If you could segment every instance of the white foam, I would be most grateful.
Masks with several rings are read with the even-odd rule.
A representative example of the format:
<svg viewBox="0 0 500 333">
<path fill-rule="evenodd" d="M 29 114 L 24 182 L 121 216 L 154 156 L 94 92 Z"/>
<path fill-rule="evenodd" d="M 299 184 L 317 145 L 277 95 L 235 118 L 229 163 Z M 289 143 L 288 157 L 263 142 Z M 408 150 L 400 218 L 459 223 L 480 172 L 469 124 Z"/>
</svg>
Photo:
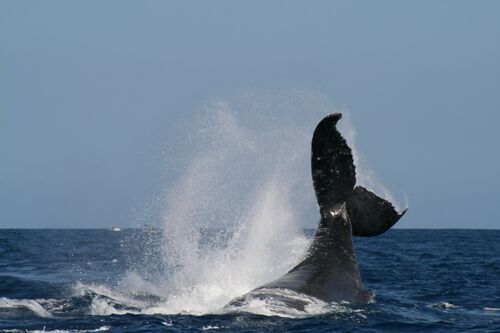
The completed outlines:
<svg viewBox="0 0 500 333">
<path fill-rule="evenodd" d="M 484 307 L 484 311 L 494 312 L 499 311 L 500 311 L 500 308 L 488 307 Z"/>
<path fill-rule="evenodd" d="M 203 330 L 214 330 L 224 328 L 224 326 L 210 325 L 205 325 L 207 326 L 203 326 L 202 329 Z"/>
<path fill-rule="evenodd" d="M 445 309 L 452 309 L 460 307 L 458 306 L 453 304 L 445 301 L 446 302 L 442 302 L 429 305 L 429 307 L 433 307 Z"/>
<path fill-rule="evenodd" d="M 252 297 L 247 298 L 245 304 L 237 307 L 228 306 L 223 309 L 219 308 L 210 313 L 221 314 L 233 312 L 244 312 L 268 316 L 277 316 L 294 318 L 331 313 L 356 313 L 363 317 L 359 310 L 354 310 L 350 308 L 345 304 L 329 304 L 310 296 L 286 289 L 262 289 L 253 293 Z M 94 295 L 90 307 L 90 314 L 98 316 L 137 314 L 155 315 L 158 314 L 182 314 L 201 315 L 206 313 L 193 311 L 189 312 L 185 310 L 179 311 L 173 307 L 171 299 L 156 301 L 144 301 L 137 299 L 132 295 L 110 290 L 109 288 L 102 286 L 78 284 L 75 288 L 79 295 Z M 299 302 L 304 304 L 304 310 L 302 311 L 289 306 L 287 302 Z M 161 323 L 166 326 L 173 325 L 171 321 Z M 274 297 L 268 297 L 270 293 Z"/>
<path fill-rule="evenodd" d="M 329 304 L 310 296 L 286 289 L 260 289 L 245 296 L 244 303 L 240 304 L 236 307 L 228 307 L 225 309 L 229 312 L 235 311 L 240 312 L 247 312 L 260 315 L 271 316 L 294 317 L 301 317 L 313 314 L 315 315 L 329 312 Z M 288 303 L 294 303 L 297 302 L 304 304 L 304 311 L 288 306 Z"/>
<path fill-rule="evenodd" d="M 137 297 L 133 294 L 129 294 L 118 290 L 114 290 L 106 286 L 93 284 L 88 285 L 80 283 L 77 283 L 73 288 L 74 295 L 79 296 L 84 296 L 89 295 L 93 297 L 89 309 L 91 315 L 105 316 L 112 315 L 159 313 L 164 313 L 162 312 L 152 312 L 148 311 L 155 306 L 156 302 L 144 300 Z"/>
<path fill-rule="evenodd" d="M 268 289 L 264 288 L 245 295 L 244 303 L 237 306 L 229 306 L 225 308 L 225 312 L 245 312 L 267 316 L 276 316 L 293 318 L 297 318 L 320 315 L 330 313 L 353 313 L 362 316 L 363 310 L 349 308 L 349 303 L 342 304 L 334 303 L 327 303 L 314 297 L 287 289 Z M 290 306 L 290 304 L 303 304 L 303 310 Z"/>
<path fill-rule="evenodd" d="M 109 330 L 112 327 L 108 326 L 103 326 L 101 327 L 93 330 L 89 330 L 86 332 L 97 332 Z"/>
<path fill-rule="evenodd" d="M 41 317 L 52 317 L 52 314 L 43 307 L 40 303 L 35 300 L 25 299 L 12 299 L 1 297 L 0 300 L 0 308 L 24 308 L 29 310 Z"/>
<path fill-rule="evenodd" d="M 87 285 L 79 282 L 73 287 L 73 291 L 75 295 L 84 296 L 88 294 L 97 295 L 94 299 L 99 298 L 105 298 L 113 301 L 118 304 L 122 304 L 127 305 L 131 307 L 135 307 L 139 308 L 143 307 L 147 303 L 135 298 L 134 297 L 102 285 L 93 284 Z"/>
</svg>

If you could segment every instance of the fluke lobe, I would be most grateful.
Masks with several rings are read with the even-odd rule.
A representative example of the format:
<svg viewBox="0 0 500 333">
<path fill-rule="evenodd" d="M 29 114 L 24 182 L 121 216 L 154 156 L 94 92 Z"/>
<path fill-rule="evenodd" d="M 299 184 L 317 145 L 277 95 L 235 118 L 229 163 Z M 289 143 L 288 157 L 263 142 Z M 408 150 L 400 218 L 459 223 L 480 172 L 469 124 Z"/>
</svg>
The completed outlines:
<svg viewBox="0 0 500 333">
<path fill-rule="evenodd" d="M 353 248 L 352 236 L 375 236 L 383 233 L 392 227 L 407 211 L 397 212 L 392 204 L 361 186 L 356 186 L 356 174 L 351 150 L 337 129 L 336 125 L 343 115 L 334 113 L 324 118 L 316 127 L 312 141 L 311 172 L 321 218 L 313 240 L 303 260 L 282 277 L 261 286 L 231 301 L 227 306 L 233 307 L 241 306 L 251 299 L 262 299 L 268 297 L 282 297 L 283 293 L 277 292 L 288 290 L 313 297 L 326 302 L 348 302 L 352 304 L 363 304 L 371 301 L 371 293 L 363 287 Z M 304 303 L 292 298 L 287 299 L 282 300 L 293 308 L 303 310 Z"/>
</svg>

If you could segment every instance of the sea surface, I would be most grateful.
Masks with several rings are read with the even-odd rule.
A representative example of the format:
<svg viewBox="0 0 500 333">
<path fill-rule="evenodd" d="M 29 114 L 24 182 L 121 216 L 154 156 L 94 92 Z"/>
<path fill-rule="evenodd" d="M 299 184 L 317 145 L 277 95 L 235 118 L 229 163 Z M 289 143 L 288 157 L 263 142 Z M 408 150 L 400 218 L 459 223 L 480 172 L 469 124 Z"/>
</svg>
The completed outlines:
<svg viewBox="0 0 500 333">
<path fill-rule="evenodd" d="M 155 229 L 125 229 L 121 231 L 101 230 L 0 230 L 0 332 L 190 332 L 205 331 L 228 332 L 500 332 L 500 230 L 392 230 L 378 237 L 355 239 L 355 247 L 363 282 L 375 294 L 374 303 L 357 307 L 346 304 L 323 304 L 320 310 L 306 313 L 214 310 L 206 313 L 183 311 L 174 311 L 164 304 L 172 304 L 167 290 L 163 290 L 159 277 L 168 280 L 176 268 L 162 265 L 162 232 Z M 205 237 L 214 238 L 214 233 L 206 232 Z M 307 237 L 312 236 L 309 230 L 304 232 Z M 224 242 L 223 236 L 217 242 Z"/>
</svg>

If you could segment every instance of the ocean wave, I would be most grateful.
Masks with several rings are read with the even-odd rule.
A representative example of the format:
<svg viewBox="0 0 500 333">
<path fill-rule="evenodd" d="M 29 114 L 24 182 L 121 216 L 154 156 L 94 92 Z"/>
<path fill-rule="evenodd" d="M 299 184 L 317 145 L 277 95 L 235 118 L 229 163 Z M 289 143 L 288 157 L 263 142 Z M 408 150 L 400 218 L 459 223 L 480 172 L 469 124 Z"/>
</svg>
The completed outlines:
<svg viewBox="0 0 500 333">
<path fill-rule="evenodd" d="M 52 317 L 53 315 L 42 306 L 37 300 L 23 299 L 13 299 L 2 297 L 0 299 L 0 309 L 25 309 L 30 311 L 38 316 L 43 317 Z"/>
<path fill-rule="evenodd" d="M 13 329 L 3 330 L 0 332 L 11 333 L 79 333 L 96 332 L 100 332 L 109 330 L 112 327 L 108 326 L 102 326 L 100 327 L 95 329 L 87 330 L 58 330 L 60 329 L 52 330 L 46 330 L 45 328 L 42 330 L 27 330 Z"/>
<path fill-rule="evenodd" d="M 453 309 L 458 308 L 460 307 L 456 305 L 445 301 L 443 302 L 442 302 L 431 304 L 427 307 L 435 308 L 446 309 Z"/>
<path fill-rule="evenodd" d="M 500 312 L 500 308 L 488 307 L 484 307 L 483 310 L 489 312 Z"/>
<path fill-rule="evenodd" d="M 109 266 L 109 271 L 102 271 L 95 265 L 85 269 L 83 276 L 73 269 L 75 264 L 62 260 L 57 262 L 58 270 L 63 273 L 72 272 L 73 277 L 68 274 L 63 278 L 54 275 L 43 281 L 43 274 L 54 264 L 52 243 L 67 237 L 89 244 L 76 250 L 87 253 L 81 265 L 87 267 L 87 258 L 99 258 L 107 253 L 104 246 L 112 241 L 116 241 L 116 248 L 124 251 L 123 256 L 112 255 L 125 263 L 131 250 L 120 246 L 120 238 L 127 233 L 110 233 L 97 231 L 50 232 L 38 246 L 34 236 L 18 244 L 29 244 L 45 255 L 39 267 L 45 265 L 42 272 L 29 269 L 14 271 L 18 261 L 0 273 L 0 332 L 88 332 L 111 331 L 165 331 L 184 332 L 205 330 L 211 332 L 227 331 L 268 332 L 274 331 L 399 332 L 411 331 L 468 332 L 500 332 L 500 312 L 498 276 L 499 231 L 461 231 L 395 230 L 380 238 L 358 239 L 359 259 L 366 286 L 376 294 L 376 302 L 359 308 L 348 304 L 325 304 L 311 299 L 303 312 L 287 308 L 275 300 L 254 300 L 242 307 L 223 310 L 224 305 L 233 298 L 246 293 L 254 287 L 250 280 L 235 280 L 233 272 L 243 266 L 236 261 L 237 268 L 225 275 L 226 281 L 217 280 L 227 268 L 218 262 L 212 262 L 212 270 L 219 270 L 214 275 L 207 269 L 198 274 L 209 274 L 203 278 L 185 281 L 174 289 L 168 280 L 173 278 L 168 274 L 150 275 L 134 266 L 133 275 L 126 266 Z M 437 254 L 427 261 L 421 262 L 413 255 L 423 249 Z M 13 239 L 12 233 L 4 232 L 4 238 Z M 69 253 L 75 249 L 72 245 L 63 249 Z M 465 248 L 469 249 L 462 256 L 456 255 Z M 193 274 L 200 268 L 193 265 Z M 141 252 L 132 252 L 139 258 Z M 386 250 L 396 246 L 396 251 Z M 299 299 L 304 296 L 291 294 Z M 37 230 L 36 235 L 45 233 Z"/>
<path fill-rule="evenodd" d="M 334 313 L 344 313 L 355 314 L 360 317 L 364 317 L 363 310 L 353 308 L 347 303 L 326 303 L 313 297 L 287 289 L 259 290 L 254 292 L 244 303 L 237 306 L 227 306 L 214 311 L 204 313 L 183 311 L 178 311 L 177 307 L 172 307 L 167 299 L 156 295 L 134 294 L 125 293 L 102 285 L 87 285 L 79 283 L 73 287 L 74 295 L 90 299 L 89 314 L 95 316 L 126 315 L 130 314 L 137 315 L 167 315 L 184 314 L 197 316 L 214 314 L 219 315 L 235 313 L 246 313 L 267 316 L 278 316 L 288 318 L 297 318 Z M 289 306 L 296 303 L 301 303 L 301 310 Z"/>
</svg>

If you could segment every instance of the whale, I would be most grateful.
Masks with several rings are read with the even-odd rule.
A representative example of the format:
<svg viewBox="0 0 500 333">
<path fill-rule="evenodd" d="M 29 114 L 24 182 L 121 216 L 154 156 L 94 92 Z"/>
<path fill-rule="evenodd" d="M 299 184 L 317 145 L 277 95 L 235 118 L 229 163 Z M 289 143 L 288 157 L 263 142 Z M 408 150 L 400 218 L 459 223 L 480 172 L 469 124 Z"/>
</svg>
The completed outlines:
<svg viewBox="0 0 500 333">
<path fill-rule="evenodd" d="M 319 122 L 313 134 L 311 145 L 311 174 L 320 216 L 320 220 L 312 241 L 303 259 L 294 267 L 281 277 L 258 287 L 230 301 L 225 307 L 230 308 L 240 307 L 252 300 L 278 299 L 284 304 L 295 309 L 303 311 L 307 303 L 303 298 L 294 296 L 301 295 L 329 303 L 347 303 L 357 305 L 369 303 L 373 300 L 372 293 L 363 286 L 353 246 L 353 236 L 362 237 L 370 237 L 382 234 L 391 228 L 406 213 L 406 209 L 398 212 L 392 203 L 363 187 L 356 184 L 356 170 L 351 149 L 336 127 L 342 116 L 339 112 L 327 116 Z"/>
</svg>

